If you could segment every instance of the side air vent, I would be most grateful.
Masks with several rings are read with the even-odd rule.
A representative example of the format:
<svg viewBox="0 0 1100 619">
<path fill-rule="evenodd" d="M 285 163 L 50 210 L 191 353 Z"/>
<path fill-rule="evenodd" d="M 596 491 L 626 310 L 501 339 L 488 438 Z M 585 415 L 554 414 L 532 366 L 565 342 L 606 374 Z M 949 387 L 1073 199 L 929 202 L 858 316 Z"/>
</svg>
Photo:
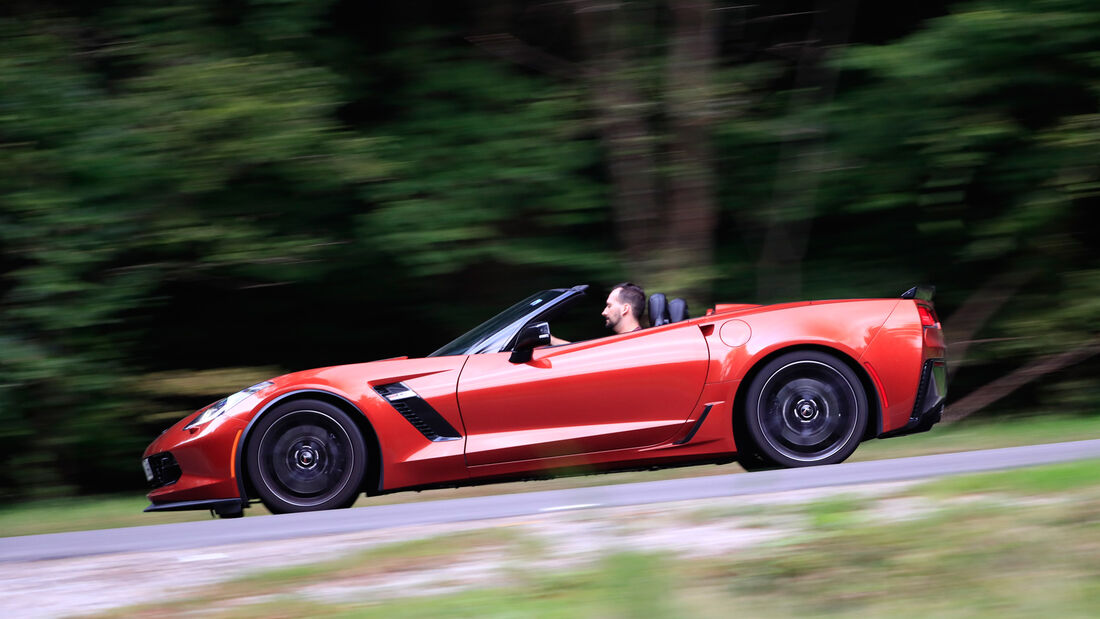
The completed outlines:
<svg viewBox="0 0 1100 619">
<path fill-rule="evenodd" d="M 374 390 L 380 395 L 387 399 L 405 391 L 411 391 L 402 383 L 392 383 L 390 384 L 386 384 L 374 386 Z"/>
<path fill-rule="evenodd" d="M 432 441 L 446 441 L 460 439 L 461 435 L 433 408 L 422 398 L 401 382 L 373 386 L 374 390 L 381 396 L 414 427 L 427 438 Z"/>
</svg>

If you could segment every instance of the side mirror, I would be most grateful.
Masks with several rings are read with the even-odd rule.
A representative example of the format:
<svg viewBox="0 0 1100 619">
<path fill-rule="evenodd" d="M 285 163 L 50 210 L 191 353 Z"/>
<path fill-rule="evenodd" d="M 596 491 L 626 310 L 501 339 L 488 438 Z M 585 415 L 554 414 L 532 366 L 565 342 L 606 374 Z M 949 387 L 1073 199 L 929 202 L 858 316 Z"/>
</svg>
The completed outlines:
<svg viewBox="0 0 1100 619">
<path fill-rule="evenodd" d="M 546 322 L 536 322 L 523 327 L 518 335 L 517 342 L 509 359 L 510 363 L 526 363 L 532 359 L 532 351 L 535 347 L 549 345 L 551 341 L 549 324 Z"/>
</svg>

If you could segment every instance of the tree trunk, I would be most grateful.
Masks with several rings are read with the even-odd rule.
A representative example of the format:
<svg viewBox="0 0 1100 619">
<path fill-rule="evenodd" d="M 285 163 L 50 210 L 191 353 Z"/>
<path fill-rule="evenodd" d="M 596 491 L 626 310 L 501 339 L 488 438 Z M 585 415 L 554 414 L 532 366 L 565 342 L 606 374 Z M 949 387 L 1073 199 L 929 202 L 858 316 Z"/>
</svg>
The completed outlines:
<svg viewBox="0 0 1100 619">
<path fill-rule="evenodd" d="M 1035 359 L 1014 371 L 989 383 L 949 406 L 942 417 L 945 423 L 957 422 L 1009 395 L 1018 389 L 1041 377 L 1081 362 L 1100 353 L 1100 337 L 1095 337 L 1082 345 L 1065 352 L 1050 355 Z"/>
<path fill-rule="evenodd" d="M 820 176 L 826 167 L 824 146 L 825 128 L 818 126 L 796 126 L 782 137 L 773 201 L 765 209 L 763 217 L 763 243 L 758 264 L 757 296 L 759 302 L 800 299 L 802 293 L 802 278 L 801 265 L 808 246 Z M 788 116 L 793 116 L 797 110 L 823 104 L 832 98 L 838 75 L 826 65 L 827 46 L 846 43 L 855 16 L 856 0 L 848 0 L 838 3 L 820 0 L 811 40 L 804 42 L 796 70 L 795 85 Z"/>
<path fill-rule="evenodd" d="M 622 36 L 623 7 L 619 3 L 596 0 L 575 0 L 574 7 L 580 38 L 587 59 L 583 73 L 587 91 L 594 107 L 602 142 L 606 150 L 612 189 L 612 209 L 617 237 L 627 260 L 628 275 L 634 281 L 645 282 L 658 253 L 656 243 L 659 218 L 657 171 L 654 140 L 648 127 L 647 118 L 650 105 L 644 100 L 630 74 L 631 65 Z"/>
<path fill-rule="evenodd" d="M 950 380 L 965 362 L 969 347 L 973 342 L 976 335 L 991 317 L 1018 292 L 1018 290 L 1038 273 L 1037 269 L 1008 270 L 993 278 L 971 295 L 967 299 L 944 323 L 945 333 L 951 336 L 948 346 L 948 379 Z"/>
<path fill-rule="evenodd" d="M 717 207 L 714 193 L 712 136 L 714 123 L 712 86 L 716 47 L 711 0 L 671 0 L 670 5 L 674 22 L 668 66 L 666 98 L 670 132 L 668 159 L 670 170 L 668 181 L 668 198 L 662 247 L 665 258 L 664 268 L 654 283 L 683 295 L 697 303 L 709 301 L 710 284 L 713 279 L 714 237 L 717 218 Z"/>
</svg>

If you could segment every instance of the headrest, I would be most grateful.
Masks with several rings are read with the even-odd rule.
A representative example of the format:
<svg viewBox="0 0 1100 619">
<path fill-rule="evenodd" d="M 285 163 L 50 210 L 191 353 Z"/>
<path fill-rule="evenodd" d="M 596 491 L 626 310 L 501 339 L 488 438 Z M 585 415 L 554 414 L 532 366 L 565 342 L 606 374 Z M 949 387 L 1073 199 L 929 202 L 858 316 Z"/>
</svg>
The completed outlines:
<svg viewBox="0 0 1100 619">
<path fill-rule="evenodd" d="M 668 314 L 670 322 L 678 322 L 686 319 L 689 317 L 687 303 L 683 298 L 675 298 L 668 302 Z"/>
<path fill-rule="evenodd" d="M 649 296 L 648 306 L 651 325 L 655 327 L 670 323 L 670 315 L 668 309 L 665 295 L 661 293 L 655 293 Z"/>
</svg>

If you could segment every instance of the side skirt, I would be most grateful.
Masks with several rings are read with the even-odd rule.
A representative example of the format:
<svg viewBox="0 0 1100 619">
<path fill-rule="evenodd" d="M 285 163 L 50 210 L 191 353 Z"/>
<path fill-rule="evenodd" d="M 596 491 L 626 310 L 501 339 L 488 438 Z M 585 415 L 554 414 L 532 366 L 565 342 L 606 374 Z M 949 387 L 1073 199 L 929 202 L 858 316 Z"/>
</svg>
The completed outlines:
<svg viewBox="0 0 1100 619">
<path fill-rule="evenodd" d="M 717 465 L 731 464 L 737 460 L 733 454 L 723 454 L 716 456 L 712 455 L 707 457 L 689 456 L 682 460 L 667 460 L 646 464 L 631 463 L 621 466 L 602 464 L 595 464 L 588 467 L 571 467 L 551 468 L 533 472 L 504 474 L 497 476 L 472 478 L 424 485 L 403 487 L 384 490 L 377 494 L 389 494 L 398 492 L 456 488 L 522 481 L 540 481 L 565 477 L 573 477 L 635 471 L 654 471 L 664 469 L 712 464 Z"/>
<path fill-rule="evenodd" d="M 152 503 L 142 511 L 147 512 L 201 510 L 210 510 L 222 517 L 230 517 L 241 515 L 246 504 L 240 499 L 217 499 L 163 503 Z"/>
</svg>

